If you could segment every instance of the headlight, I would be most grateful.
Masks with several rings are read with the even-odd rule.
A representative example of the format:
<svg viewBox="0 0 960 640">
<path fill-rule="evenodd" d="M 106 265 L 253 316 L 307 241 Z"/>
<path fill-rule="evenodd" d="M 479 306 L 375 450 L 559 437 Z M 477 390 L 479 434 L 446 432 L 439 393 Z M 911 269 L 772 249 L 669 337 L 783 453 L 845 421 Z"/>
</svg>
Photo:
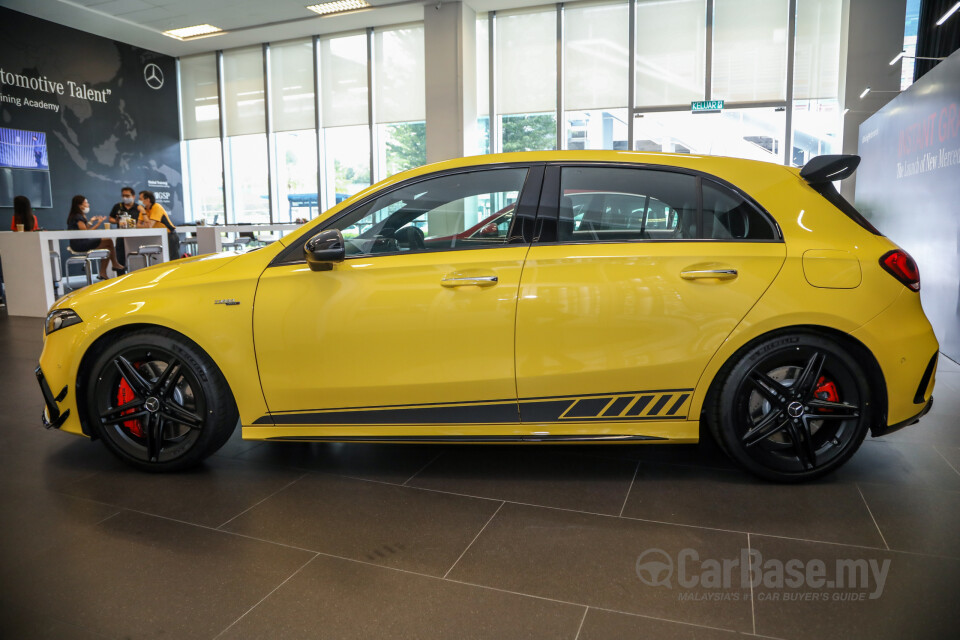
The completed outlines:
<svg viewBox="0 0 960 640">
<path fill-rule="evenodd" d="M 72 309 L 59 309 L 50 312 L 46 317 L 45 328 L 45 334 L 48 335 L 60 329 L 82 322 L 81 318 Z"/>
</svg>

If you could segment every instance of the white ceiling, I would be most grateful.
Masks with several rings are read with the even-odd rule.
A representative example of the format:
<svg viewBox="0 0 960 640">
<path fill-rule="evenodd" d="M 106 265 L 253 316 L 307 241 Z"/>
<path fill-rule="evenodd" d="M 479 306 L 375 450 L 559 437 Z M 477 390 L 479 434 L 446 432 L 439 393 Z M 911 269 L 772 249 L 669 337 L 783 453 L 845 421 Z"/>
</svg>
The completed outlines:
<svg viewBox="0 0 960 640">
<path fill-rule="evenodd" d="M 274 42 L 317 34 L 332 33 L 422 20 L 424 11 L 437 4 L 437 0 L 368 0 L 373 7 L 369 10 L 325 17 L 317 16 L 304 7 L 324 0 L 0 0 L 0 5 L 57 23 L 173 56 L 180 56 L 265 42 Z M 184 42 L 162 35 L 162 31 L 206 23 L 228 30 L 227 34 Z M 468 4 L 479 11 L 549 4 L 543 0 L 472 0 Z"/>
</svg>

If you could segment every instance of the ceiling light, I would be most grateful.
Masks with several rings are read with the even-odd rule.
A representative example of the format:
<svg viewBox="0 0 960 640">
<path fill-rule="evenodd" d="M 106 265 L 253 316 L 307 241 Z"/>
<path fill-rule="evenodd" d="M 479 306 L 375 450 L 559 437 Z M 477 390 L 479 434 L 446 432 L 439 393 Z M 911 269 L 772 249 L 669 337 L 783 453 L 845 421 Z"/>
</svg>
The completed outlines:
<svg viewBox="0 0 960 640">
<path fill-rule="evenodd" d="M 863 99 L 871 90 L 872 89 L 868 86 L 867 86 L 860 95 L 860 99 Z"/>
<path fill-rule="evenodd" d="M 365 0 L 334 0 L 336 1 L 322 3 L 308 6 L 306 8 L 320 15 L 327 15 L 369 8 L 370 4 Z"/>
<path fill-rule="evenodd" d="M 901 51 L 897 56 L 890 61 L 889 65 L 892 66 L 896 64 L 899 60 L 905 56 L 905 51 Z"/>
<path fill-rule="evenodd" d="M 952 6 L 936 23 L 937 26 L 940 26 L 956 12 L 960 9 L 960 2 L 958 2 Z"/>
<path fill-rule="evenodd" d="M 221 28 L 206 24 L 192 26 L 164 31 L 163 34 L 180 40 L 185 40 L 202 37 L 222 34 L 224 32 Z"/>
</svg>

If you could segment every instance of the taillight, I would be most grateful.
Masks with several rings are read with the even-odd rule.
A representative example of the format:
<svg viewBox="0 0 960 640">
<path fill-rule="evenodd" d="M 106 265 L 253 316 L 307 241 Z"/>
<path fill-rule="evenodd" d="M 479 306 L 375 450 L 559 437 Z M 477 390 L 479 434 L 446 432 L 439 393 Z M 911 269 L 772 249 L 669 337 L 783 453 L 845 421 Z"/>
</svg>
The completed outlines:
<svg viewBox="0 0 960 640">
<path fill-rule="evenodd" d="M 881 257 L 880 264 L 883 268 L 903 284 L 914 291 L 920 291 L 920 279 L 918 267 L 912 257 L 903 250 L 897 249 L 888 252 Z"/>
</svg>

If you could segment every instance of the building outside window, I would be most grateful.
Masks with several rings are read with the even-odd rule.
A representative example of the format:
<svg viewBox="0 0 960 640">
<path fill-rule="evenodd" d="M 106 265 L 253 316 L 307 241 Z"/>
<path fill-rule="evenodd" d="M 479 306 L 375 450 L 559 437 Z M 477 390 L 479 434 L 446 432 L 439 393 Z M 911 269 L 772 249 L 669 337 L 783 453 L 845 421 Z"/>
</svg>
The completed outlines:
<svg viewBox="0 0 960 640">
<path fill-rule="evenodd" d="M 318 199 L 317 140 L 315 117 L 314 47 L 312 38 L 270 45 L 271 116 L 273 134 L 274 222 L 288 222 L 315 217 L 320 211 Z"/>
<path fill-rule="evenodd" d="M 268 174 L 263 57 L 262 46 L 224 51 L 223 62 L 227 170 L 230 176 L 228 183 L 232 186 L 232 211 L 227 211 L 226 221 L 232 223 L 270 222 L 270 212 Z"/>
<path fill-rule="evenodd" d="M 377 181 L 400 172 L 426 164 L 426 143 L 424 63 L 424 30 L 422 25 L 410 25 L 374 31 L 374 93 L 376 104 L 377 136 L 378 170 Z"/>
<path fill-rule="evenodd" d="M 320 48 L 323 148 L 326 189 L 322 208 L 326 209 L 371 185 L 370 128 L 368 118 L 367 37 L 364 33 L 348 35 L 321 39 Z"/>
<path fill-rule="evenodd" d="M 565 149 L 617 149 L 624 150 L 629 148 L 627 125 L 628 115 L 629 57 L 629 11 L 627 2 L 573 5 L 564 10 L 564 87 Z"/>
<path fill-rule="evenodd" d="M 557 102 L 556 63 L 557 32 L 556 11 L 552 8 L 498 13 L 496 17 L 496 49 L 497 109 L 500 120 L 499 129 L 500 140 L 499 149 L 504 152 L 557 149 L 556 106 Z"/>
<path fill-rule="evenodd" d="M 208 221 L 212 223 L 215 217 L 222 222 L 224 211 L 222 153 L 220 139 L 219 97 L 215 53 L 182 58 L 179 65 L 181 84 L 180 104 L 183 132 L 183 157 L 185 164 L 185 221 Z"/>
</svg>

